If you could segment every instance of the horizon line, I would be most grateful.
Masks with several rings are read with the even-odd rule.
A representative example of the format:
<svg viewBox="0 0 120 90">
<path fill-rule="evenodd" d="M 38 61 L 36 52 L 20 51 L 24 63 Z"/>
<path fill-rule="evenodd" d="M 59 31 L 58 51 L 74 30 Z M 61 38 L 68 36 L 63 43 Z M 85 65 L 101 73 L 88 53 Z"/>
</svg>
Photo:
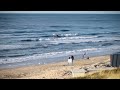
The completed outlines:
<svg viewBox="0 0 120 90">
<path fill-rule="evenodd" d="M 0 13 L 4 13 L 8 14 L 6 13 L 10 14 L 8 13 L 15 14 L 13 13 L 20 14 L 120 14 L 120 11 L 0 11 Z"/>
</svg>

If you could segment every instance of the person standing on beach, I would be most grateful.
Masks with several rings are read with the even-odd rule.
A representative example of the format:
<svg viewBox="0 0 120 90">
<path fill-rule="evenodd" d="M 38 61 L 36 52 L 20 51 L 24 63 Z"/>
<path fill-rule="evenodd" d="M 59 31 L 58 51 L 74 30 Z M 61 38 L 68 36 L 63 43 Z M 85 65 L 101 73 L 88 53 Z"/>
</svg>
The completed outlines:
<svg viewBox="0 0 120 90">
<path fill-rule="evenodd" d="M 83 60 L 85 58 L 86 52 L 84 52 L 83 56 Z"/>
<path fill-rule="evenodd" d="M 68 65 L 72 65 L 73 62 L 71 57 L 69 57 L 68 60 Z"/>
<path fill-rule="evenodd" d="M 74 56 L 72 55 L 71 54 L 72 64 L 73 65 Z"/>
<path fill-rule="evenodd" d="M 72 60 L 74 60 L 74 56 L 72 54 L 71 56 Z"/>
</svg>

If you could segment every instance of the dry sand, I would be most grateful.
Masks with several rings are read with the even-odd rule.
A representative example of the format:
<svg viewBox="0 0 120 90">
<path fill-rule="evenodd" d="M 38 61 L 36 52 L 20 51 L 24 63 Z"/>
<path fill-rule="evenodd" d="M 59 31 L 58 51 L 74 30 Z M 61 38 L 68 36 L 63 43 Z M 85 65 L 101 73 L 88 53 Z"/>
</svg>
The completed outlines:
<svg viewBox="0 0 120 90">
<path fill-rule="evenodd" d="M 105 62 L 110 60 L 110 56 L 100 56 L 98 57 L 94 57 L 87 59 L 74 60 L 73 65 L 74 66 L 68 66 L 67 60 L 64 62 L 55 63 L 51 64 L 41 65 L 35 65 L 23 67 L 16 68 L 6 69 L 0 69 L 0 79 L 68 79 L 73 77 L 71 71 L 71 70 L 78 69 L 84 66 L 90 65 L 100 62 Z"/>
</svg>

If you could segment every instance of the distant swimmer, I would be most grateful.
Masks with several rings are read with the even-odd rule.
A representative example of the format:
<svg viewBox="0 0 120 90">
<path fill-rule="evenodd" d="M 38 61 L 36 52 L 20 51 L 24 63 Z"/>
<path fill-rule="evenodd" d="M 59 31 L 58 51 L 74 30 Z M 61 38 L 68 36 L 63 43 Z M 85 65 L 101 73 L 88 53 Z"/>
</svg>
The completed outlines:
<svg viewBox="0 0 120 90">
<path fill-rule="evenodd" d="M 56 37 L 61 37 L 58 35 L 56 35 Z"/>
<path fill-rule="evenodd" d="M 4 60 L 7 61 L 7 59 Z"/>
<path fill-rule="evenodd" d="M 62 37 L 61 36 L 57 34 L 53 36 L 55 37 L 56 38 Z"/>
<path fill-rule="evenodd" d="M 39 39 L 36 39 L 36 41 L 39 41 Z"/>
</svg>

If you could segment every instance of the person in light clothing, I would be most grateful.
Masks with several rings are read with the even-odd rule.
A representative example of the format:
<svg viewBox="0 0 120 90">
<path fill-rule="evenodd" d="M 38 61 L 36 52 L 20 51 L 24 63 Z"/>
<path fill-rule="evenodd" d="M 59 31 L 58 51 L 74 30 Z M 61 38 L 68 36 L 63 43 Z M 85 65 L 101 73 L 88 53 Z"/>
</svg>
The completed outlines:
<svg viewBox="0 0 120 90">
<path fill-rule="evenodd" d="M 69 57 L 68 60 L 68 65 L 73 65 L 73 61 L 71 57 Z"/>
</svg>

